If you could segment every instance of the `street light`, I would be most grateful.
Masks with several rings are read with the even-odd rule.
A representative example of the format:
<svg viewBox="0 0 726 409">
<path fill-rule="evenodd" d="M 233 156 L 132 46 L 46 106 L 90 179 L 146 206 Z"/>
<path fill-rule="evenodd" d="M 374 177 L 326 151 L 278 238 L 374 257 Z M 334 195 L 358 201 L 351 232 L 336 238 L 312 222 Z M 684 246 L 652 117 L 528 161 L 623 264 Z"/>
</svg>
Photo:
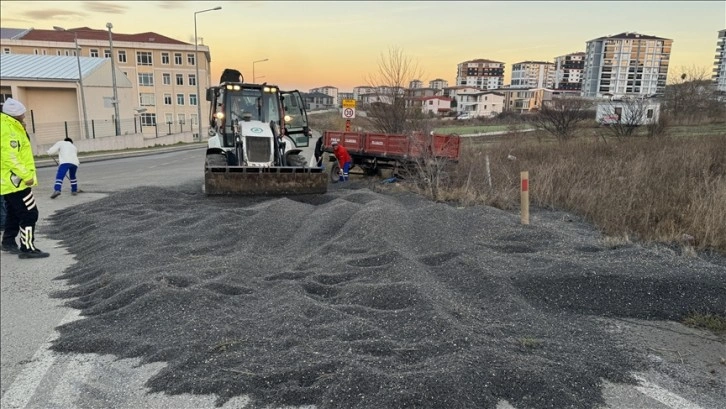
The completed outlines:
<svg viewBox="0 0 726 409">
<path fill-rule="evenodd" d="M 113 50 L 112 30 L 113 26 L 110 22 L 106 24 L 109 34 L 110 51 L 112 74 L 113 95 L 114 115 L 115 113 L 114 123 L 116 137 L 120 135 L 120 127 L 119 108 L 118 104 L 119 104 L 117 89 L 115 66 Z"/>
<path fill-rule="evenodd" d="M 252 69 L 253 79 L 252 83 L 256 83 L 255 70 L 255 64 L 259 62 L 265 62 L 269 60 L 268 58 L 260 60 L 254 61 L 253 60 Z"/>
<path fill-rule="evenodd" d="M 217 7 L 194 12 L 194 22 L 195 44 L 195 55 L 196 77 L 197 103 L 197 107 L 198 115 L 197 119 L 198 131 L 198 137 L 201 141 L 202 128 L 201 121 L 201 106 L 200 83 L 201 81 L 199 71 L 199 63 L 200 61 L 198 51 L 197 23 L 197 14 L 198 14 L 210 11 L 220 10 L 222 7 L 217 5 Z"/>
<path fill-rule="evenodd" d="M 90 138 L 89 127 L 88 129 L 87 113 L 83 80 L 80 58 L 80 50 L 78 42 L 77 34 L 74 30 L 74 40 L 76 52 L 79 80 L 79 84 L 82 106 L 82 112 L 86 139 Z M 53 29 L 59 31 L 68 31 L 61 27 L 57 26 L 53 26 Z"/>
</svg>

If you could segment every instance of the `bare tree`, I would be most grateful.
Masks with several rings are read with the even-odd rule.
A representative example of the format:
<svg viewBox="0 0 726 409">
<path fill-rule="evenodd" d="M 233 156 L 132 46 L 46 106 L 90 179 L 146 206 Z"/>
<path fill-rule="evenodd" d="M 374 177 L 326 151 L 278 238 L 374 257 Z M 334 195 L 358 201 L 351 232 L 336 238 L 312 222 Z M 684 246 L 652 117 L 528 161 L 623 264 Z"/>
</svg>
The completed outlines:
<svg viewBox="0 0 726 409">
<path fill-rule="evenodd" d="M 417 121 L 423 118 L 421 110 L 407 103 L 408 92 L 407 87 L 411 80 L 423 77 L 417 63 L 413 61 L 399 48 L 391 47 L 387 55 L 381 54 L 377 73 L 369 76 L 368 84 L 375 89 L 375 101 L 370 104 L 369 111 L 370 121 L 379 131 L 389 133 L 398 134 L 417 129 Z"/>
<path fill-rule="evenodd" d="M 585 99 L 572 97 L 556 97 L 550 101 L 546 101 L 534 118 L 535 124 L 561 140 L 566 140 L 570 138 L 581 122 L 591 118 L 592 114 L 590 109 L 591 103 Z"/>
<path fill-rule="evenodd" d="M 665 90 L 664 101 L 664 110 L 674 122 L 686 124 L 696 123 L 708 119 L 718 119 L 726 116 L 723 103 L 719 101 L 718 92 L 707 68 L 693 66 L 689 68 L 681 67 L 679 75 L 668 84 Z"/>
</svg>

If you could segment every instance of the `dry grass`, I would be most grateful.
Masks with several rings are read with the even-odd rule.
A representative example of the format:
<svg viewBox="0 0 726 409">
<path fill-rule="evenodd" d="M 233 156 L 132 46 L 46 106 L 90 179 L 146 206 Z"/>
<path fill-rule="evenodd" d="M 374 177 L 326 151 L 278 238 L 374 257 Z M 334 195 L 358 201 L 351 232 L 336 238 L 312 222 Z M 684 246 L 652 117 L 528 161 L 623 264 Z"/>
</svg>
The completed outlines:
<svg viewBox="0 0 726 409">
<path fill-rule="evenodd" d="M 519 176 L 521 171 L 528 171 L 530 179 L 530 200 L 536 206 L 573 211 L 585 216 L 599 227 L 608 236 L 674 243 L 701 249 L 710 248 L 726 251 L 726 134 L 688 138 L 676 137 L 655 139 L 635 138 L 604 143 L 590 138 L 561 143 L 539 138 L 504 138 L 501 142 L 469 143 L 463 151 L 460 163 L 452 174 L 448 192 L 442 192 L 441 199 L 454 200 L 463 204 L 482 203 L 502 208 L 516 208 L 519 203 Z M 487 156 L 490 162 L 491 188 L 485 166 Z"/>
<path fill-rule="evenodd" d="M 614 246 L 633 240 L 653 241 L 679 245 L 684 254 L 694 254 L 693 250 L 713 249 L 726 253 L 726 123 L 685 126 L 669 126 L 661 137 L 653 138 L 642 136 L 626 138 L 613 138 L 605 134 L 602 128 L 586 127 L 581 129 L 577 138 L 567 142 L 559 142 L 539 131 L 526 133 L 513 130 L 512 134 L 496 137 L 466 138 L 462 144 L 460 162 L 441 175 L 445 180 L 435 183 L 441 187 L 433 199 L 467 205 L 484 204 L 504 209 L 519 208 L 520 171 L 529 171 L 531 204 L 536 206 L 571 211 L 584 216 L 598 227 Z M 423 194 L 432 194 L 413 183 L 408 187 Z"/>
<path fill-rule="evenodd" d="M 694 313 L 683 319 L 683 324 L 695 328 L 707 329 L 718 334 L 726 334 L 726 318 L 712 314 Z"/>
</svg>

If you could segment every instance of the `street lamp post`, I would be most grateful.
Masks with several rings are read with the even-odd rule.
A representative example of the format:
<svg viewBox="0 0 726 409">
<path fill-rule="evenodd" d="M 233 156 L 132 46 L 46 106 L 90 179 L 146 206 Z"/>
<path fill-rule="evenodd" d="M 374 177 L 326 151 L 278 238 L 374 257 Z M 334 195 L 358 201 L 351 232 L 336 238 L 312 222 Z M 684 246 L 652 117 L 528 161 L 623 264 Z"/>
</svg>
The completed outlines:
<svg viewBox="0 0 726 409">
<path fill-rule="evenodd" d="M 113 26 L 110 22 L 106 24 L 109 34 L 110 53 L 112 73 L 113 98 L 114 112 L 114 121 L 115 135 L 119 136 L 121 132 L 120 131 L 119 104 L 117 88 L 116 76 L 115 67 L 115 60 L 113 50 L 112 30 Z"/>
<path fill-rule="evenodd" d="M 74 30 L 74 42 L 75 46 L 77 63 L 79 79 L 79 84 L 82 107 L 82 116 L 84 125 L 85 133 L 85 138 L 89 140 L 90 136 L 87 118 L 87 113 L 83 80 L 80 58 L 80 50 L 78 42 L 77 34 Z M 54 25 L 53 29 L 60 31 L 68 31 L 61 27 L 55 26 Z"/>
<path fill-rule="evenodd" d="M 217 7 L 194 12 L 194 27 L 195 49 L 196 82 L 197 98 L 197 108 L 198 114 L 197 118 L 198 132 L 198 137 L 201 141 L 202 128 L 201 121 L 201 106 L 200 83 L 201 81 L 199 71 L 199 66 L 200 60 L 198 52 L 197 22 L 196 18 L 198 14 L 210 11 L 219 10 L 223 7 L 218 6 Z"/>
<path fill-rule="evenodd" d="M 256 83 L 255 68 L 255 64 L 259 62 L 265 62 L 269 60 L 268 58 L 260 60 L 254 61 L 253 60 L 252 67 L 252 71 L 253 79 L 252 83 Z"/>
</svg>

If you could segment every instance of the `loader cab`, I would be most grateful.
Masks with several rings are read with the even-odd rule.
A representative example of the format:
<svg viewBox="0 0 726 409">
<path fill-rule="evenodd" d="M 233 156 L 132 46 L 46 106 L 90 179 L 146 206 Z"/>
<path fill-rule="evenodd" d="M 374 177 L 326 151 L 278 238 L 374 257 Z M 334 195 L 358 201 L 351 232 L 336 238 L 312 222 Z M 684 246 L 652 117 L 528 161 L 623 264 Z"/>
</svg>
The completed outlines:
<svg viewBox="0 0 726 409">
<path fill-rule="evenodd" d="M 223 83 L 218 86 L 210 88 L 207 93 L 207 100 L 211 102 L 210 126 L 223 135 L 223 146 L 234 146 L 236 124 L 243 121 L 257 121 L 267 124 L 274 122 L 278 127 L 282 126 L 282 113 L 279 101 L 279 90 L 273 86 L 245 84 L 241 83 Z"/>
<path fill-rule="evenodd" d="M 284 116 L 285 128 L 285 134 L 292 140 L 296 147 L 308 147 L 310 143 L 311 132 L 308 124 L 308 120 L 304 101 L 299 91 L 282 91 L 280 94 L 282 101 Z"/>
</svg>

